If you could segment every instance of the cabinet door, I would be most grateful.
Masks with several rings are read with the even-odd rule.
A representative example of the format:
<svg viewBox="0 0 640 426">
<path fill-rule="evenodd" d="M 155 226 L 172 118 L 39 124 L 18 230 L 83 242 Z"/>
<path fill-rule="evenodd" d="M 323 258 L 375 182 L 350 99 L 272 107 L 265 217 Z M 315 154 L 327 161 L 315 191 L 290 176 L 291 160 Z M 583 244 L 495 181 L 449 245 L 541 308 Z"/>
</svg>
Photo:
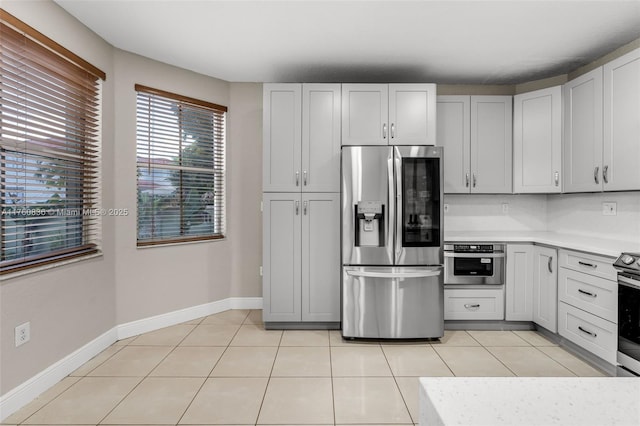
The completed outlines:
<svg viewBox="0 0 640 426">
<path fill-rule="evenodd" d="M 300 191 L 301 173 L 301 109 L 302 101 L 300 84 L 265 84 L 263 91 L 263 191 L 268 192 Z"/>
<path fill-rule="evenodd" d="M 533 266 L 533 245 L 529 244 L 509 244 L 507 247 L 506 260 L 506 286 L 505 319 L 515 321 L 531 321 L 533 317 Z"/>
<path fill-rule="evenodd" d="M 302 178 L 301 184 L 303 192 L 339 192 L 340 164 L 340 119 L 341 88 L 340 84 L 303 84 L 302 130 Z"/>
<path fill-rule="evenodd" d="M 602 66 L 569 82 L 564 85 L 564 125 L 565 130 L 563 163 L 564 192 L 579 192 L 602 191 L 602 176 L 603 110 L 603 99 Z"/>
<path fill-rule="evenodd" d="M 561 103 L 562 91 L 561 85 L 554 87 L 514 96 L 514 167 L 514 193 L 557 193 L 561 191 L 560 181 L 561 169 L 562 115 Z"/>
<path fill-rule="evenodd" d="M 512 96 L 471 96 L 471 193 L 512 193 Z"/>
<path fill-rule="evenodd" d="M 533 321 L 537 324 L 554 333 L 557 331 L 557 297 L 558 273 L 557 250 L 545 247 L 534 246 L 533 289 Z"/>
<path fill-rule="evenodd" d="M 469 193 L 470 189 L 470 116 L 470 96 L 438 96 L 437 105 L 437 145 L 444 147 L 444 193 Z"/>
<path fill-rule="evenodd" d="M 263 321 L 269 322 L 301 321 L 301 288 L 300 284 L 301 274 L 301 193 L 265 193 L 263 201 Z"/>
<path fill-rule="evenodd" d="M 302 199 L 302 321 L 335 322 L 340 321 L 340 193 L 303 193 Z"/>
<path fill-rule="evenodd" d="M 342 145 L 387 145 L 389 133 L 388 122 L 388 84 L 342 84 Z"/>
<path fill-rule="evenodd" d="M 391 84 L 388 86 L 389 94 L 389 144 L 398 145 L 435 145 L 436 127 L 436 84 Z"/>
<path fill-rule="evenodd" d="M 638 164 L 640 157 L 640 48 L 604 65 L 604 135 L 603 172 L 604 190 L 616 191 L 621 190 L 640 190 L 640 168 Z"/>
</svg>

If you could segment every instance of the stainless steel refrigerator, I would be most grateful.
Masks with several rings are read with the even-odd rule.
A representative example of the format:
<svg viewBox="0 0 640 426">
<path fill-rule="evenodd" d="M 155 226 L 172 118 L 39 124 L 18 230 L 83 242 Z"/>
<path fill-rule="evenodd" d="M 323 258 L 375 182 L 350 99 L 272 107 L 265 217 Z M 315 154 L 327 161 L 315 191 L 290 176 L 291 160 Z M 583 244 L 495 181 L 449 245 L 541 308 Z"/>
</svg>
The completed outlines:
<svg viewBox="0 0 640 426">
<path fill-rule="evenodd" d="M 342 151 L 341 183 L 342 227 L 342 335 L 346 338 L 378 338 L 401 339 L 442 337 L 444 331 L 443 308 L 443 187 L 442 148 L 431 146 L 343 146 Z"/>
</svg>

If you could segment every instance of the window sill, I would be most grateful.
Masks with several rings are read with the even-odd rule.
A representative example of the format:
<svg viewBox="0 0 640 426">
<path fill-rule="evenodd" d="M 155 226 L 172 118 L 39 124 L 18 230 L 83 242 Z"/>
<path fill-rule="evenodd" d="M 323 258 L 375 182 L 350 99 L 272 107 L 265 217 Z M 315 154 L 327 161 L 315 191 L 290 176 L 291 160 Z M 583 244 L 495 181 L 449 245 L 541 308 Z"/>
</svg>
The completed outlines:
<svg viewBox="0 0 640 426">
<path fill-rule="evenodd" d="M 86 256 L 82 256 L 64 260 L 57 262 L 35 267 L 3 275 L 0 276 L 0 281 L 4 282 L 13 279 L 31 274 L 48 270 L 91 259 L 102 257 L 104 255 L 100 250 L 98 253 L 88 254 Z"/>
<path fill-rule="evenodd" d="M 187 245 L 207 243 L 226 241 L 228 237 L 225 235 L 224 237 L 212 239 L 208 239 L 188 241 L 181 241 L 161 243 L 156 244 L 142 245 L 136 245 L 136 249 L 144 249 L 164 247 L 178 246 Z"/>
</svg>

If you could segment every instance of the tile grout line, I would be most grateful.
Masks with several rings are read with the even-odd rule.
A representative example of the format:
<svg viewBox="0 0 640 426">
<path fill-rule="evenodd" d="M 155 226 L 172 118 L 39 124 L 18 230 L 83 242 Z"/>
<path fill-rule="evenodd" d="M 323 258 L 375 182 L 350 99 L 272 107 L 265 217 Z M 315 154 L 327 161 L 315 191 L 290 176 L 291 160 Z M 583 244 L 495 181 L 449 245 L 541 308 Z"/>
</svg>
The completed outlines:
<svg viewBox="0 0 640 426">
<path fill-rule="evenodd" d="M 415 420 L 414 420 L 410 410 L 409 409 L 408 404 L 403 393 L 402 392 L 398 383 L 397 380 L 396 376 L 391 366 L 386 353 L 384 349 L 383 345 L 381 345 L 381 350 L 382 352 L 388 367 L 390 371 L 397 389 L 402 399 L 405 406 L 405 408 L 411 420 L 412 424 L 415 424 Z"/>
<path fill-rule="evenodd" d="M 281 333 L 276 352 L 267 381 L 259 408 L 256 417 L 255 421 L 255 425 L 257 425 L 259 420 L 262 409 L 264 405 L 265 398 L 268 391 L 272 376 L 274 367 L 278 356 L 285 330 L 281 330 L 280 329 Z M 263 327 L 264 329 L 264 324 Z"/>
</svg>

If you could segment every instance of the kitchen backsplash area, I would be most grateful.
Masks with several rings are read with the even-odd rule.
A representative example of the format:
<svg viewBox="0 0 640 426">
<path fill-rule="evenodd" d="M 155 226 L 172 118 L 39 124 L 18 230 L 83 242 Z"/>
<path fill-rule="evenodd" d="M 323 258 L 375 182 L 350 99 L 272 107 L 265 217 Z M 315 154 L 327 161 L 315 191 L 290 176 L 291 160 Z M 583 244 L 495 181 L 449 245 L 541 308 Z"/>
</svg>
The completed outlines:
<svg viewBox="0 0 640 426">
<path fill-rule="evenodd" d="M 547 227 L 547 195 L 475 194 L 445 194 L 444 201 L 446 211 L 444 224 L 446 232 L 453 231 L 545 231 Z"/>
<path fill-rule="evenodd" d="M 575 234 L 600 238 L 608 238 L 636 242 L 640 242 L 640 192 L 620 192 L 547 195 L 547 230 L 562 233 Z M 603 203 L 615 203 L 616 215 L 603 215 Z"/>
<path fill-rule="evenodd" d="M 605 193 L 512 195 L 508 194 L 485 195 L 481 194 L 445 194 L 445 205 L 449 207 L 445 215 L 445 231 L 549 231 L 570 234 L 623 240 L 636 242 L 640 241 L 640 192 L 609 192 Z M 616 215 L 603 215 L 603 203 L 615 203 Z"/>
</svg>

